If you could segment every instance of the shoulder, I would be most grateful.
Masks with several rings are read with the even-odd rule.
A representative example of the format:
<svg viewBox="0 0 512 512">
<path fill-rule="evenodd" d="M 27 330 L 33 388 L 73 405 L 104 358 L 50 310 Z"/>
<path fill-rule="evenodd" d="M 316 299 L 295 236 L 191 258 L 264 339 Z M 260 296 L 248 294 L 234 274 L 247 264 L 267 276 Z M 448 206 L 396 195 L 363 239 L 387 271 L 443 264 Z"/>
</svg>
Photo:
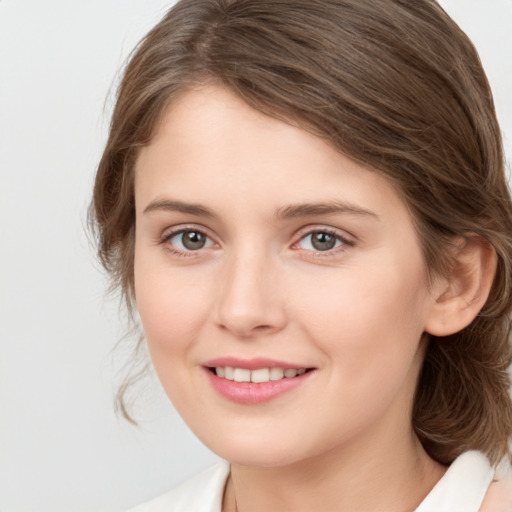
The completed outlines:
<svg viewBox="0 0 512 512">
<path fill-rule="evenodd" d="M 416 510 L 418 512 L 512 512 L 506 500 L 505 472 L 494 469 L 484 454 L 476 451 L 469 451 L 460 455 L 450 466 L 444 475 Z M 503 475 L 500 479 L 497 475 Z"/>
<path fill-rule="evenodd" d="M 480 512 L 512 512 L 512 467 L 510 464 L 506 464 L 506 466 L 502 466 L 497 472 L 495 477 L 491 483 L 485 496 Z"/>
<path fill-rule="evenodd" d="M 221 508 L 224 489 L 227 477 L 229 473 L 229 463 L 222 461 L 211 467 L 205 471 L 193 477 L 177 487 L 154 499 L 129 510 L 128 512 L 160 512 L 164 510 L 167 512 L 192 512 L 197 510 L 203 512 L 220 512 Z"/>
</svg>

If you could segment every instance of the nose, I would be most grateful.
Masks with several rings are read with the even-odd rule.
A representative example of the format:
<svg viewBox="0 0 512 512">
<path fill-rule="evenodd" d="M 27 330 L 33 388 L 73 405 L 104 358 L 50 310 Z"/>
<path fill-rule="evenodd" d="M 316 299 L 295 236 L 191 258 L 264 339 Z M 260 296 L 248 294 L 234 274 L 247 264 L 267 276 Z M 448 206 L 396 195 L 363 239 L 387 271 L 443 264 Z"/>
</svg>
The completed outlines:
<svg viewBox="0 0 512 512">
<path fill-rule="evenodd" d="M 221 329 L 229 331 L 238 338 L 250 338 L 258 336 L 272 334 L 281 330 L 286 325 L 286 316 L 284 300 L 285 291 L 281 285 L 279 269 L 265 257 L 252 254 L 245 257 L 241 255 L 226 262 L 226 267 L 222 277 L 217 308 L 217 323 Z"/>
</svg>

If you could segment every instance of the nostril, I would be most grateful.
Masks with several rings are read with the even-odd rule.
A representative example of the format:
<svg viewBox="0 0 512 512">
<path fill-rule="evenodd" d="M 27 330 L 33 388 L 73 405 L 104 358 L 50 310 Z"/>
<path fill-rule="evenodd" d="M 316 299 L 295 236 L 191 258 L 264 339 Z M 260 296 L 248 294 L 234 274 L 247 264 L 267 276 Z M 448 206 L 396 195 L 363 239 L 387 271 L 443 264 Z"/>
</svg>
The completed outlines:
<svg viewBox="0 0 512 512">
<path fill-rule="evenodd" d="M 272 328 L 272 326 L 270 325 L 258 325 L 254 327 L 254 330 L 258 331 L 262 331 L 271 330 Z"/>
</svg>

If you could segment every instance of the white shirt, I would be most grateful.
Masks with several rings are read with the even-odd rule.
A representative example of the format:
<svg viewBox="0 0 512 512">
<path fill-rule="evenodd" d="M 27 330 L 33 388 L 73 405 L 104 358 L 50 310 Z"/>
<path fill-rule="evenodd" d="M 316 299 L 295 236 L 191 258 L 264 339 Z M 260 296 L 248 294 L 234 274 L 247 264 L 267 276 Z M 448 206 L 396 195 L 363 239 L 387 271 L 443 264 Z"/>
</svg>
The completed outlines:
<svg viewBox="0 0 512 512">
<path fill-rule="evenodd" d="M 490 465 L 486 457 L 479 452 L 469 451 L 459 456 L 451 465 L 445 474 L 419 506 L 415 512 L 478 512 L 488 488 L 494 477 L 494 470 Z M 174 489 L 150 501 L 132 509 L 128 512 L 221 512 L 223 494 L 230 467 L 228 462 L 221 462 L 190 479 Z"/>
</svg>

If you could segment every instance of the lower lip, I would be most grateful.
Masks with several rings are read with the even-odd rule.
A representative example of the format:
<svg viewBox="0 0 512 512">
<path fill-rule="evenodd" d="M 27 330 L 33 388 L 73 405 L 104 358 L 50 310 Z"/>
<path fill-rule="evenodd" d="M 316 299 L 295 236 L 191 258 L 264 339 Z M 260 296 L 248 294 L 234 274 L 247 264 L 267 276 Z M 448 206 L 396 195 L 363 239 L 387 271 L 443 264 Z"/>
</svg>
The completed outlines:
<svg viewBox="0 0 512 512">
<path fill-rule="evenodd" d="M 238 382 L 218 377 L 210 369 L 205 369 L 210 382 L 216 391 L 229 400 L 240 404 L 249 405 L 255 405 L 267 402 L 280 396 L 296 388 L 306 381 L 314 371 L 309 371 L 299 376 L 261 383 L 243 382 Z"/>
</svg>

